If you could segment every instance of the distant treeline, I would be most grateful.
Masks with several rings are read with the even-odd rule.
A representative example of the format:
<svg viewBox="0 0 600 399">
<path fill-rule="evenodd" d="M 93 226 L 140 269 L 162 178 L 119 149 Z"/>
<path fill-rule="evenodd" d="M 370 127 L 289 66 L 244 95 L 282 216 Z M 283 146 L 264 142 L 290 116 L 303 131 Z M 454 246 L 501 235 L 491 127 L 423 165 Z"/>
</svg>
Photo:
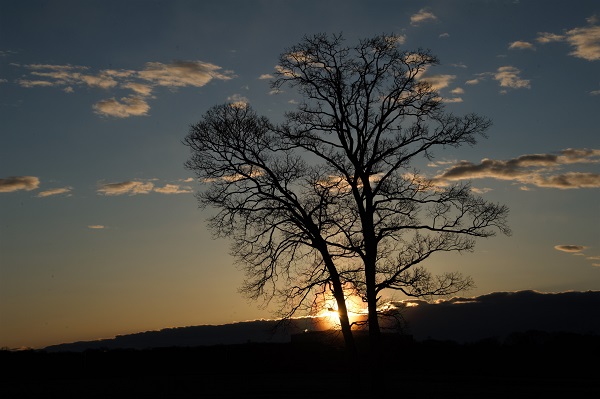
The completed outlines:
<svg viewBox="0 0 600 399">
<path fill-rule="evenodd" d="M 11 366 L 2 373 L 4 377 L 11 375 L 71 376 L 168 373 L 205 373 L 209 372 L 245 373 L 284 372 L 303 370 L 328 371 L 335 369 L 340 370 L 347 366 L 354 368 L 342 347 L 335 342 L 328 343 L 324 340 L 294 340 L 290 343 L 254 343 L 189 347 L 169 347 L 142 349 L 92 349 L 81 352 L 47 352 L 43 350 L 0 351 L 0 363 Z M 407 361 L 413 370 L 434 371 L 438 367 L 452 365 L 457 369 L 461 365 L 470 366 L 477 364 L 492 368 L 507 369 L 505 361 L 511 363 L 508 372 L 515 373 L 522 369 L 527 373 L 534 372 L 548 374 L 597 374 L 597 361 L 600 357 L 600 334 L 551 333 L 539 331 L 514 332 L 503 341 L 492 338 L 465 344 L 430 339 L 418 341 L 399 334 L 396 339 L 390 334 L 384 342 L 385 347 L 378 361 L 382 368 L 394 369 L 398 368 L 405 369 Z M 358 361 L 369 356 L 365 340 Z M 569 367 L 563 367 L 566 361 Z"/>
<path fill-rule="evenodd" d="M 14 351 L 0 351 L 0 363 L 5 366 L 0 379 L 2 397 L 34 397 L 38 395 L 71 393 L 80 397 L 109 397 L 124 392 L 141 397 L 188 397 L 210 393 L 209 397 L 225 397 L 229 394 L 265 393 L 264 397 L 301 397 L 300 393 L 320 397 L 315 390 L 327 389 L 329 379 L 340 386 L 327 397 L 349 393 L 352 386 L 362 384 L 362 392 L 374 384 L 387 392 L 392 392 L 396 384 L 374 383 L 380 380 L 392 379 L 406 381 L 404 389 L 418 389 L 413 384 L 422 384 L 420 393 L 434 388 L 434 384 L 453 383 L 452 388 L 438 388 L 450 398 L 454 388 L 458 397 L 469 398 L 469 389 L 474 390 L 472 398 L 490 390 L 490 384 L 496 384 L 497 393 L 512 394 L 507 389 L 554 393 L 595 395 L 600 392 L 597 362 L 600 357 L 600 336 L 569 333 L 554 333 L 529 331 L 512 333 L 506 340 L 489 339 L 467 344 L 434 340 L 415 341 L 402 336 L 397 340 L 388 337 L 385 349 L 379 358 L 377 370 L 367 368 L 369 353 L 363 350 L 357 359 L 350 359 L 340 347 L 310 340 L 287 343 L 254 343 L 192 347 L 173 347 L 138 350 L 130 349 L 95 349 L 82 352 L 47 352 L 42 350 Z M 303 389 L 287 390 L 293 384 L 299 384 Z M 288 394 L 278 396 L 283 388 Z M 460 389 L 456 384 L 470 387 Z"/>
</svg>

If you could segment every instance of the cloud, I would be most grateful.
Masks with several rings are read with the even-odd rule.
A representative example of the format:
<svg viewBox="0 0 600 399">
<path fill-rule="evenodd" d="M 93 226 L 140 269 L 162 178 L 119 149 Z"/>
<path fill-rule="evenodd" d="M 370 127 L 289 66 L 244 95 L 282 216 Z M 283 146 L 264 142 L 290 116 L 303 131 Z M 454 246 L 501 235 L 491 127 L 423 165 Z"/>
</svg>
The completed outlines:
<svg viewBox="0 0 600 399">
<path fill-rule="evenodd" d="M 104 229 L 108 228 L 106 226 L 102 225 L 88 225 L 87 227 L 90 229 L 95 230 Z"/>
<path fill-rule="evenodd" d="M 35 64 L 29 64 L 24 66 L 31 71 L 31 76 L 36 78 L 36 80 L 26 79 L 22 79 L 17 82 L 24 87 L 49 86 L 81 85 L 106 89 L 117 86 L 117 81 L 106 71 L 102 71 L 96 75 L 85 74 L 84 71 L 88 70 L 88 67 L 67 65 Z"/>
<path fill-rule="evenodd" d="M 192 188 L 188 186 L 182 186 L 178 184 L 166 184 L 162 187 L 156 187 L 154 183 L 150 182 L 137 181 L 131 180 L 133 181 L 128 181 L 113 183 L 101 184 L 97 190 L 98 194 L 109 196 L 128 195 L 147 194 L 153 192 L 164 194 L 184 194 L 193 192 Z M 188 182 L 189 179 L 185 179 L 184 182 Z"/>
<path fill-rule="evenodd" d="M 600 163 L 600 150 L 594 149 L 566 149 L 557 154 L 527 154 L 508 160 L 501 160 L 483 159 L 478 165 L 467 161 L 461 161 L 450 167 L 434 178 L 437 183 L 443 185 L 450 181 L 469 179 L 489 178 L 512 181 L 539 187 L 564 189 L 587 188 L 600 188 L 600 174 L 580 172 L 557 173 L 558 169 L 566 165 L 596 163 Z"/>
<path fill-rule="evenodd" d="M 524 41 L 517 41 L 510 43 L 510 44 L 508 48 L 510 50 L 535 50 L 535 46 L 532 44 L 528 42 Z"/>
<path fill-rule="evenodd" d="M 177 194 L 190 193 L 194 191 L 190 187 L 186 186 L 182 187 L 178 185 L 171 184 L 167 184 L 163 187 L 158 187 L 154 188 L 154 191 L 163 194 Z"/>
<path fill-rule="evenodd" d="M 273 75 L 269 74 L 263 74 L 261 75 L 260 75 L 258 79 L 261 80 L 266 80 L 273 79 L 274 77 Z"/>
<path fill-rule="evenodd" d="M 72 191 L 72 187 L 63 187 L 61 188 L 55 188 L 43 191 L 39 193 L 38 193 L 37 197 L 43 198 L 44 197 L 66 194 L 70 197 L 70 192 Z"/>
<path fill-rule="evenodd" d="M 152 92 L 153 89 L 151 85 L 140 83 L 131 82 L 127 82 L 121 85 L 122 88 L 131 89 L 136 94 L 140 96 L 149 96 Z"/>
<path fill-rule="evenodd" d="M 91 107 L 100 115 L 122 118 L 147 115 L 150 108 L 146 100 L 154 92 L 154 87 L 159 86 L 167 87 L 171 89 L 185 87 L 201 87 L 213 80 L 229 80 L 236 76 L 230 71 L 222 71 L 222 67 L 202 61 L 176 61 L 171 63 L 149 62 L 140 71 L 107 69 L 92 73 L 89 67 L 83 66 L 43 64 L 31 64 L 27 65 L 11 64 L 11 65 L 25 68 L 31 71 L 28 75 L 16 82 L 21 86 L 27 88 L 52 87 L 61 87 L 64 92 L 71 93 L 81 86 L 106 90 L 125 89 L 132 90 L 133 94 L 117 100 L 115 97 L 99 101 Z"/>
<path fill-rule="evenodd" d="M 477 188 L 473 187 L 472 186 L 471 191 L 478 194 L 484 194 L 488 192 L 493 191 L 493 189 L 489 188 Z"/>
<path fill-rule="evenodd" d="M 589 26 L 591 27 L 576 28 L 571 30 L 566 33 L 566 41 L 575 49 L 568 54 L 590 61 L 600 60 L 600 26 Z"/>
<path fill-rule="evenodd" d="M 110 196 L 124 195 L 127 194 L 129 195 L 146 194 L 150 193 L 154 189 L 154 184 L 150 182 L 132 181 L 124 181 L 126 182 L 110 183 L 101 185 L 97 190 L 98 193 L 103 195 Z"/>
<path fill-rule="evenodd" d="M 577 245 L 558 245 L 554 246 L 554 248 L 559 251 L 571 253 L 577 253 L 582 251 L 587 248 L 585 246 Z"/>
<path fill-rule="evenodd" d="M 5 178 L 0 178 L 0 192 L 13 192 L 22 190 L 26 191 L 30 191 L 38 188 L 40 183 L 39 178 L 32 176 L 12 176 Z"/>
<path fill-rule="evenodd" d="M 118 82 L 109 75 L 103 72 L 99 73 L 101 74 L 95 76 L 93 75 L 81 75 L 80 77 L 81 81 L 85 83 L 88 87 L 95 87 L 104 89 L 108 89 L 117 86 Z"/>
<path fill-rule="evenodd" d="M 574 49 L 568 54 L 575 57 L 584 59 L 590 61 L 595 61 L 600 60 L 600 26 L 595 25 L 599 20 L 594 16 L 587 19 L 589 26 L 579 27 L 568 30 L 562 34 L 558 34 L 547 32 L 538 32 L 537 41 L 542 44 L 557 42 L 566 42 Z"/>
<path fill-rule="evenodd" d="M 587 256 L 582 252 L 588 248 L 588 247 L 581 245 L 575 245 L 571 244 L 569 245 L 555 245 L 554 248 L 559 251 L 569 253 L 576 256 L 586 258 L 584 259 L 588 261 L 592 261 L 591 265 L 597 267 L 595 266 L 600 266 L 600 263 L 594 262 L 595 261 L 600 260 L 600 256 Z"/>
<path fill-rule="evenodd" d="M 431 12 L 424 8 L 417 13 L 411 16 L 410 21 L 411 25 L 416 26 L 423 22 L 427 22 L 437 20 L 437 17 Z"/>
<path fill-rule="evenodd" d="M 58 85 L 54 82 L 45 81 L 41 80 L 28 80 L 23 79 L 16 81 L 18 82 L 20 86 L 27 88 L 42 87 L 50 87 Z"/>
<path fill-rule="evenodd" d="M 388 42 L 397 45 L 401 45 L 405 44 L 406 40 L 406 35 L 390 35 L 392 36 L 387 36 L 386 39 Z"/>
<path fill-rule="evenodd" d="M 450 34 L 446 32 L 441 34 L 440 33 L 439 38 L 445 38 L 450 37 Z"/>
<path fill-rule="evenodd" d="M 157 62 L 152 62 L 146 63 L 145 69 L 137 73 L 140 78 L 161 86 L 174 87 L 183 87 L 188 86 L 201 87 L 205 85 L 213 79 L 228 80 L 234 77 L 232 73 L 227 71 L 223 73 L 218 71 L 222 68 L 213 64 L 200 61 L 177 61 L 170 64 L 165 64 Z"/>
<path fill-rule="evenodd" d="M 234 95 L 227 97 L 227 101 L 231 103 L 231 105 L 237 107 L 241 108 L 245 108 L 248 105 L 249 101 L 247 98 L 239 94 L 234 94 Z"/>
<path fill-rule="evenodd" d="M 433 90 L 439 91 L 440 90 L 447 87 L 456 77 L 456 75 L 433 75 L 429 76 L 424 76 L 420 79 L 430 84 Z"/>
<path fill-rule="evenodd" d="M 499 82 L 501 87 L 506 87 L 515 89 L 522 88 L 530 88 L 530 81 L 528 80 L 522 79 L 519 77 L 520 71 L 518 68 L 511 66 L 504 66 L 499 68 L 494 75 L 494 79 Z"/>
<path fill-rule="evenodd" d="M 566 189 L 579 188 L 600 188 L 600 174 L 575 172 L 568 173 L 552 176 L 546 178 L 542 176 L 534 176 L 530 179 L 529 183 L 533 184 L 540 187 Z"/>
<path fill-rule="evenodd" d="M 540 43 L 544 44 L 563 41 L 565 38 L 565 36 L 546 32 L 538 32 L 538 36 L 536 40 Z"/>
<path fill-rule="evenodd" d="M 103 100 L 93 105 L 93 108 L 97 114 L 121 118 L 127 118 L 125 117 L 147 115 L 150 108 L 147 102 L 143 98 L 134 96 L 120 98 L 122 100 L 120 101 L 114 98 Z"/>
<path fill-rule="evenodd" d="M 442 101 L 446 103 L 459 103 L 463 102 L 463 99 L 460 97 L 454 97 L 450 98 L 443 98 Z"/>
</svg>

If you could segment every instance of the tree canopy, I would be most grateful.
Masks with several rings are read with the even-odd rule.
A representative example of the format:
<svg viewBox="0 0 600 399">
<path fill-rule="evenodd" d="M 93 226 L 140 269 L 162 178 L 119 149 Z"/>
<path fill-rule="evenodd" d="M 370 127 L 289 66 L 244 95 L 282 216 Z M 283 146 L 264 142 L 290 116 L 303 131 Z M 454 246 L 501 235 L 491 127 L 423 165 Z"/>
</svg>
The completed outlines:
<svg viewBox="0 0 600 399">
<path fill-rule="evenodd" d="M 414 169 L 414 161 L 424 158 L 431 159 L 435 150 L 474 144 L 491 126 L 491 120 L 474 114 L 456 116 L 445 110 L 443 99 L 423 75 L 439 61 L 427 50 L 403 51 L 394 35 L 378 35 L 348 47 L 342 35 L 319 34 L 304 37 L 301 42 L 281 53 L 272 86 L 276 90 L 295 89 L 304 98 L 296 110 L 285 114 L 283 123 L 276 124 L 257 114 L 248 104 L 221 104 L 209 109 L 197 124 L 192 125 L 184 142 L 192 150 L 186 165 L 206 187 L 197 194 L 200 206 L 216 209 L 209 223 L 216 236 L 231 239 L 233 254 L 245 271 L 245 282 L 241 290 L 251 298 L 278 299 L 283 317 L 290 317 L 301 309 L 316 309 L 326 295 L 332 294 L 337 303 L 342 331 L 349 347 L 353 347 L 351 329 L 345 300 L 350 295 L 357 295 L 367 304 L 369 334 L 375 347 L 379 339 L 381 303 L 387 290 L 396 290 L 413 297 L 448 295 L 473 287 L 472 279 L 452 270 L 433 276 L 423 264 L 434 253 L 473 251 L 476 238 L 510 233 L 507 223 L 508 207 L 487 201 L 473 192 L 468 183 L 441 184 Z"/>
</svg>

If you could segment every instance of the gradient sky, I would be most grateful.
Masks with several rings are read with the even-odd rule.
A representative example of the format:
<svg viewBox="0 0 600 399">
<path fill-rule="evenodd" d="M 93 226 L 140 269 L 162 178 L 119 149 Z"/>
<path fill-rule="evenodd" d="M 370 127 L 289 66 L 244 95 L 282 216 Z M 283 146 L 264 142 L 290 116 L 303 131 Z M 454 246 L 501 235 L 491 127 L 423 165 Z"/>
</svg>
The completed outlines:
<svg viewBox="0 0 600 399">
<path fill-rule="evenodd" d="M 473 296 L 499 291 L 535 290 L 545 292 L 600 290 L 600 3 L 596 1 L 384 1 L 380 0 L 218 1 L 61 1 L 0 0 L 0 347 L 36 347 L 171 327 L 225 323 L 271 317 L 271 313 L 236 293 L 243 277 L 228 253 L 228 241 L 212 239 L 204 221 L 210 212 L 199 211 L 193 193 L 201 187 L 182 166 L 190 153 L 181 140 L 209 107 L 228 101 L 244 101 L 275 122 L 299 100 L 295 92 L 270 93 L 269 80 L 281 52 L 300 41 L 304 35 L 342 32 L 349 42 L 383 33 L 400 35 L 404 49 L 428 48 L 442 63 L 426 73 L 447 103 L 447 110 L 457 114 L 475 112 L 494 121 L 488 137 L 475 146 L 436 152 L 436 160 L 417 164 L 423 174 L 443 180 L 472 179 L 472 186 L 486 198 L 509 206 L 512 236 L 499 236 L 478 242 L 474 254 L 436 255 L 426 264 L 432 272 L 457 271 L 472 276 L 477 287 L 463 295 Z"/>
</svg>

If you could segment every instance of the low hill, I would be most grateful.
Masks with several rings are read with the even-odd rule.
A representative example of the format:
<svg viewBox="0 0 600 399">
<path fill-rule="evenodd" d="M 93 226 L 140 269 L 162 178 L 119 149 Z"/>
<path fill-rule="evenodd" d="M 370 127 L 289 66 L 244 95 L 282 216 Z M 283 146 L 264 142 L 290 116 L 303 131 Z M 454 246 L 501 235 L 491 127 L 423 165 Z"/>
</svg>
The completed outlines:
<svg viewBox="0 0 600 399">
<path fill-rule="evenodd" d="M 418 341 L 430 339 L 455 341 L 459 343 L 474 342 L 491 338 L 503 341 L 512 333 L 532 330 L 553 333 L 568 333 L 600 335 L 600 291 L 549 293 L 542 293 L 534 291 L 498 292 L 476 297 L 458 297 L 434 303 L 416 300 L 395 303 L 404 321 L 403 332 Z M 221 325 L 205 325 L 174 328 L 124 335 L 102 340 L 67 343 L 46 347 L 45 351 L 83 351 L 89 349 L 142 349 L 168 347 L 187 347 L 251 343 L 285 343 L 291 341 L 291 336 L 306 331 L 316 331 L 324 329 L 317 318 L 300 318 L 293 320 L 283 328 L 278 328 L 278 320 L 257 320 Z"/>
</svg>

